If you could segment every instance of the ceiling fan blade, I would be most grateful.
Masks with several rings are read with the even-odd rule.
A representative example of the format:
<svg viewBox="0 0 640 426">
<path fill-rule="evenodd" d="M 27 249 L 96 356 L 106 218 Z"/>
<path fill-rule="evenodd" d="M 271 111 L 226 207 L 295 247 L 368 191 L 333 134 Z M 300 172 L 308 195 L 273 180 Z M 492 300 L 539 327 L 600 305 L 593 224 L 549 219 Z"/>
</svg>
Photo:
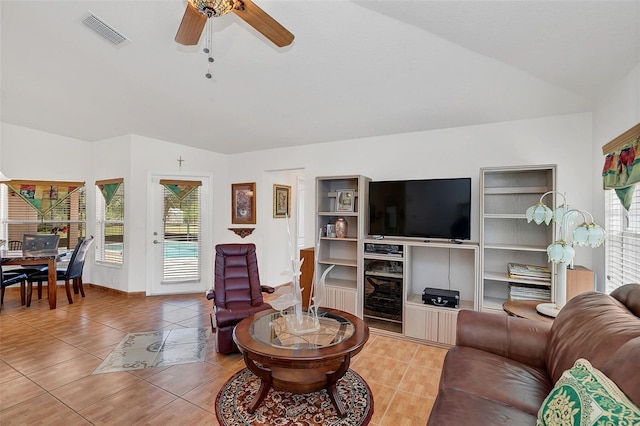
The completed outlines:
<svg viewBox="0 0 640 426">
<path fill-rule="evenodd" d="M 233 12 L 254 28 L 279 47 L 283 47 L 292 43 L 295 36 L 250 0 L 243 0 L 242 2 L 238 1 L 233 9 Z M 243 2 L 243 7 L 235 8 Z"/>
<path fill-rule="evenodd" d="M 199 12 L 190 4 L 188 4 L 184 15 L 175 38 L 175 41 L 180 44 L 187 45 L 197 45 L 202 32 L 207 20 L 207 16 Z"/>
</svg>

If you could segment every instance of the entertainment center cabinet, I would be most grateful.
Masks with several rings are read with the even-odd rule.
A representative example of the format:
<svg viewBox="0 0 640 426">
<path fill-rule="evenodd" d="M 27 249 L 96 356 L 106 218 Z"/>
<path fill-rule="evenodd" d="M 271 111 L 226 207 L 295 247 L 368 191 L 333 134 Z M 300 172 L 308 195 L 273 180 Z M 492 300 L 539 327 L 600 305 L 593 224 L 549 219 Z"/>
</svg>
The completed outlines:
<svg viewBox="0 0 640 426">
<path fill-rule="evenodd" d="M 457 315 L 459 309 L 477 309 L 476 290 L 478 286 L 478 275 L 479 254 L 478 245 L 474 243 L 428 242 L 414 239 L 384 238 L 383 240 L 375 239 L 364 239 L 362 249 L 364 259 L 363 318 L 371 327 L 403 334 L 407 337 L 448 345 L 454 344 Z M 460 308 L 440 307 L 423 303 L 422 294 L 426 287 L 447 290 L 458 290 L 460 295 Z"/>
<path fill-rule="evenodd" d="M 370 178 L 359 175 L 316 177 L 316 227 L 318 231 L 317 278 L 334 265 L 325 280 L 326 289 L 323 306 L 346 311 L 364 319 L 371 327 L 407 337 L 444 345 L 455 344 L 457 314 L 460 309 L 480 310 L 504 314 L 502 303 L 509 299 L 509 283 L 514 281 L 528 283 L 532 280 L 511 279 L 507 272 L 508 262 L 547 266 L 546 247 L 555 237 L 554 226 L 539 226 L 526 221 L 525 210 L 539 201 L 541 195 L 556 188 L 556 165 L 484 168 L 480 169 L 480 242 L 394 237 L 376 237 L 368 235 L 369 186 Z M 459 308 L 441 307 L 424 303 L 421 296 L 425 288 L 459 291 L 460 301 Z M 347 221 L 347 234 L 343 237 L 333 234 L 336 221 L 342 217 Z M 346 206 L 338 199 L 345 193 L 354 199 Z M 550 193 L 547 205 L 556 205 Z"/>
</svg>

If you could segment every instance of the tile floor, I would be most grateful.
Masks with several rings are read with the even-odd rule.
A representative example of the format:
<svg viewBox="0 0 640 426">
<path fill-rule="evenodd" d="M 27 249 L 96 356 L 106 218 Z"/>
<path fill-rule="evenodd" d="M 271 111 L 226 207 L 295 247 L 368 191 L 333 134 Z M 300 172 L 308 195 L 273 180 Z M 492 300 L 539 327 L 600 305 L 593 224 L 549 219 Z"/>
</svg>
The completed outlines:
<svg viewBox="0 0 640 426">
<path fill-rule="evenodd" d="M 0 315 L 0 424 L 89 425 L 161 424 L 168 425 L 217 425 L 214 408 L 216 395 L 225 381 L 244 366 L 241 355 L 220 355 L 215 352 L 213 335 L 207 344 L 205 362 L 200 362 L 102 374 L 92 374 L 128 333 L 148 331 L 209 327 L 210 302 L 202 295 L 143 297 L 125 297 L 85 285 L 87 298 L 76 297 L 74 305 L 68 305 L 63 289 L 58 290 L 58 309 L 50 311 L 46 299 L 35 300 L 29 309 L 20 305 L 18 292 L 8 289 Z M 362 352 L 355 357 L 350 366 L 368 382 L 374 396 L 375 408 L 371 426 L 425 425 L 435 396 L 445 350 L 398 339 L 372 331 L 371 337 Z"/>
<path fill-rule="evenodd" d="M 133 333 L 127 334 L 96 369 L 92 374 L 98 374 L 136 370 L 140 369 L 198 362 L 204 362 L 211 332 L 209 327 L 190 328 Z"/>
</svg>

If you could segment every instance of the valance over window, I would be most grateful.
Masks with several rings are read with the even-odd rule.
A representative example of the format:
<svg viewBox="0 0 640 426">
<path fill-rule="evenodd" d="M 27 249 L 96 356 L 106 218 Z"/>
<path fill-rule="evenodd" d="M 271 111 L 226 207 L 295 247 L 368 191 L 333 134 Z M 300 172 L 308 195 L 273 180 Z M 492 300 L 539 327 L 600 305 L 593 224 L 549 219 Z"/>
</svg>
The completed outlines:
<svg viewBox="0 0 640 426">
<path fill-rule="evenodd" d="M 614 189 L 623 206 L 627 211 L 630 208 L 635 185 L 640 181 L 640 123 L 602 148 L 606 156 L 602 173 L 604 189 Z M 614 151 L 608 151 L 608 147 L 617 142 L 617 146 L 613 145 Z M 619 141 L 626 141 L 628 140 L 620 146 Z"/>
<path fill-rule="evenodd" d="M 84 186 L 84 182 L 37 181 L 19 180 L 12 180 L 3 182 L 42 216 L 43 216 L 54 208 L 62 203 L 73 193 Z"/>
<path fill-rule="evenodd" d="M 115 178 L 117 179 L 102 180 L 98 180 L 95 184 L 100 190 L 104 198 L 106 206 L 109 206 L 111 201 L 116 193 L 118 189 L 123 182 L 123 178 Z"/>
<path fill-rule="evenodd" d="M 177 180 L 162 179 L 160 182 L 161 185 L 165 186 L 166 189 L 179 200 L 182 201 L 186 197 L 196 188 L 203 185 L 201 181 Z"/>
</svg>

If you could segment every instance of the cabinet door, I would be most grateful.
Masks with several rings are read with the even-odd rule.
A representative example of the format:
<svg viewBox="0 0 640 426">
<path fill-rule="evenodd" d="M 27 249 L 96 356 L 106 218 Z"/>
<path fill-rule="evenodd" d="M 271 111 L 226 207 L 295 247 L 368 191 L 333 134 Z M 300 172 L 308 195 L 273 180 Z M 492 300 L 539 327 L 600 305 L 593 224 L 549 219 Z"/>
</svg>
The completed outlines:
<svg viewBox="0 0 640 426">
<path fill-rule="evenodd" d="M 414 308 L 407 305 L 405 312 L 406 316 L 404 323 L 404 332 L 406 336 L 435 342 L 438 342 L 438 312 L 434 310 L 418 307 Z"/>
<path fill-rule="evenodd" d="M 332 308 L 337 309 L 335 305 L 336 305 L 336 291 L 337 291 L 335 287 L 326 286 L 325 288 L 325 292 L 323 300 L 321 304 L 319 305 L 322 307 Z"/>
<path fill-rule="evenodd" d="M 356 290 L 327 286 L 325 290 L 325 296 L 322 305 L 320 306 L 335 309 L 350 313 L 356 316 L 357 304 L 357 292 Z"/>
<path fill-rule="evenodd" d="M 425 312 L 425 310 L 420 308 L 414 308 L 410 306 L 406 306 L 405 311 L 404 330 L 404 334 L 409 337 L 420 339 L 426 339 L 426 335 L 425 330 L 427 322 Z"/>
<path fill-rule="evenodd" d="M 338 305 L 337 309 L 356 315 L 357 309 L 357 291 L 349 289 L 339 289 L 336 293 L 336 305 Z"/>
<path fill-rule="evenodd" d="M 415 307 L 407 306 L 405 311 L 404 334 L 409 337 L 450 345 L 454 345 L 455 343 L 457 317 L 458 311 L 453 309 L 449 311 L 432 309 L 421 307 Z"/>
<path fill-rule="evenodd" d="M 453 310 L 449 311 L 438 311 L 438 342 L 443 344 L 454 345 L 456 340 L 456 328 L 458 311 Z"/>
</svg>

